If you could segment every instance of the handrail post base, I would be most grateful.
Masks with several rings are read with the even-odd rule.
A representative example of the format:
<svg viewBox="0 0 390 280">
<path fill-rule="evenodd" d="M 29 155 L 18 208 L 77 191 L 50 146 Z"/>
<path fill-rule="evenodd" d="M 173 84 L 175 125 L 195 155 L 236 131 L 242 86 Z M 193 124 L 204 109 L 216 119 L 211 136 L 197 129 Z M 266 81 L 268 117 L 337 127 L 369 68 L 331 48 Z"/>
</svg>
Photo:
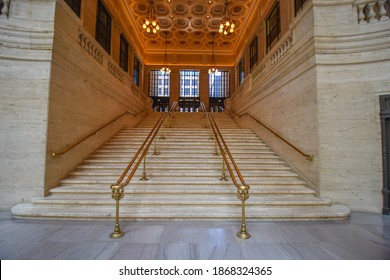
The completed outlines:
<svg viewBox="0 0 390 280">
<path fill-rule="evenodd" d="M 247 232 L 246 227 L 246 225 L 244 224 L 242 224 L 241 229 L 237 234 L 238 237 L 242 239 L 248 239 L 252 236 Z"/>
<path fill-rule="evenodd" d="M 223 181 L 228 181 L 228 180 L 225 174 L 222 174 L 222 177 L 218 180 Z"/>
<path fill-rule="evenodd" d="M 124 232 L 120 230 L 120 228 L 119 224 L 116 224 L 114 230 L 115 231 L 111 233 L 110 236 L 111 239 L 117 239 L 121 238 L 124 234 Z"/>
</svg>

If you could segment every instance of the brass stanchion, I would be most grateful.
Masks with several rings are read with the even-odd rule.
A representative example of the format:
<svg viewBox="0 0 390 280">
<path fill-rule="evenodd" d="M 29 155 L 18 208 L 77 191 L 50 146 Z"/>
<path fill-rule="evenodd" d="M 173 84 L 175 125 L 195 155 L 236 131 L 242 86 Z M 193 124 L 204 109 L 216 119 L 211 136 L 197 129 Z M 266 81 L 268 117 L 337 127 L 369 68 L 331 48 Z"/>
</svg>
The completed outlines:
<svg viewBox="0 0 390 280">
<path fill-rule="evenodd" d="M 223 156 L 222 159 L 222 175 L 220 179 L 220 181 L 228 181 L 228 180 L 225 173 L 225 162 Z"/>
<path fill-rule="evenodd" d="M 113 184 L 115 185 L 111 185 L 112 193 L 112 198 L 115 199 L 116 203 L 116 221 L 114 229 L 114 233 L 113 231 L 110 235 L 110 238 L 115 239 L 121 238 L 124 234 L 125 233 L 121 231 L 119 221 L 119 202 L 124 196 L 124 190 L 121 185 L 119 185 Z"/>
<path fill-rule="evenodd" d="M 142 176 L 140 180 L 140 181 L 144 181 L 148 180 L 147 176 L 146 175 L 146 161 L 147 153 L 148 151 L 145 152 L 145 153 L 143 165 L 143 171 Z"/>
<path fill-rule="evenodd" d="M 159 155 L 158 151 L 157 150 L 157 140 L 155 137 L 154 144 L 154 150 L 153 155 Z"/>
<path fill-rule="evenodd" d="M 248 239 L 252 236 L 247 232 L 246 225 L 246 219 L 245 206 L 245 202 L 249 197 L 249 185 L 243 184 L 242 186 L 241 184 L 237 192 L 237 196 L 242 202 L 242 220 L 241 229 L 237 234 L 238 237 L 242 239 Z"/>
<path fill-rule="evenodd" d="M 158 138 L 161 140 L 165 140 L 166 139 L 164 135 L 164 126 L 162 126 L 161 129 L 161 136 Z"/>
<path fill-rule="evenodd" d="M 217 139 L 215 139 L 215 143 L 214 156 L 218 156 L 219 154 L 218 155 L 217 144 Z"/>
</svg>

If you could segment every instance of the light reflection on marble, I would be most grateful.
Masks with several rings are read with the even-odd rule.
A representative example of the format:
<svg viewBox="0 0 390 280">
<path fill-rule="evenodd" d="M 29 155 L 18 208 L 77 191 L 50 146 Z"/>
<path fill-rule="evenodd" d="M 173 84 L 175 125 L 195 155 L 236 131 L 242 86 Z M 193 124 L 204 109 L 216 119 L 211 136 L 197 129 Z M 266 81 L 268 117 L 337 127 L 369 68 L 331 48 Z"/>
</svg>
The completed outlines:
<svg viewBox="0 0 390 280">
<path fill-rule="evenodd" d="M 243 260 L 269 259 L 273 260 L 306 259 L 390 259 L 390 217 L 380 215 L 353 213 L 351 219 L 346 221 L 294 222 L 249 222 L 247 227 L 252 236 L 248 241 L 240 239 L 235 235 L 239 229 L 239 224 L 232 222 L 178 221 L 151 221 L 139 222 L 125 221 L 120 224 L 125 234 L 121 239 L 110 239 L 109 235 L 113 230 L 114 223 L 109 221 L 79 221 L 23 220 L 12 219 L 8 212 L 0 211 L 0 256 L 1 260 L 12 259 L 58 259 L 143 260 Z"/>
</svg>

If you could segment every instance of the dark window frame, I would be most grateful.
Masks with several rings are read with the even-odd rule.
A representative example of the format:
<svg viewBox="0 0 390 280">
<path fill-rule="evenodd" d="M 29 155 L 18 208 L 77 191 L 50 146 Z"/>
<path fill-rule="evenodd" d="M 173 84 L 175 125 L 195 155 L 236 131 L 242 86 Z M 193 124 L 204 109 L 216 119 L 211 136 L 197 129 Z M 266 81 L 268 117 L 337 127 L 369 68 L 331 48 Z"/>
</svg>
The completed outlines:
<svg viewBox="0 0 390 280">
<path fill-rule="evenodd" d="M 129 50 L 129 45 L 125 37 L 121 34 L 120 39 L 120 67 L 126 72 L 128 72 L 128 68 Z"/>
<path fill-rule="evenodd" d="M 110 54 L 111 48 L 111 28 L 112 18 L 108 11 L 101 0 L 99 0 L 98 3 L 97 7 L 96 28 L 96 35 L 95 37 L 98 43 L 106 50 L 108 54 Z"/>
<path fill-rule="evenodd" d="M 266 20 L 266 45 L 267 53 L 272 47 L 272 45 L 277 39 L 278 41 L 281 30 L 280 6 L 280 2 L 278 0 L 275 5 L 272 9 L 269 15 Z"/>
<path fill-rule="evenodd" d="M 133 83 L 139 87 L 140 83 L 140 71 L 141 63 L 137 56 L 134 56 L 134 61 L 133 78 Z"/>
<path fill-rule="evenodd" d="M 239 61 L 238 68 L 238 75 L 239 85 L 242 85 L 244 83 L 245 77 L 245 59 L 244 57 Z"/>
<path fill-rule="evenodd" d="M 81 0 L 65 0 L 66 3 L 79 18 L 80 18 L 81 14 Z"/>
<path fill-rule="evenodd" d="M 382 191 L 383 197 L 383 204 L 382 213 L 388 215 L 390 214 L 390 95 L 379 95 L 380 101 L 380 106 L 381 128 L 382 150 L 383 182 L 383 187 Z"/>
<path fill-rule="evenodd" d="M 297 15 L 298 14 L 301 9 L 302 11 L 304 4 L 308 1 L 306 0 L 294 0 L 295 14 L 296 17 Z"/>
<path fill-rule="evenodd" d="M 258 61 L 258 37 L 256 36 L 252 41 L 250 45 L 250 72 L 252 72 L 253 68 L 254 68 Z"/>
</svg>

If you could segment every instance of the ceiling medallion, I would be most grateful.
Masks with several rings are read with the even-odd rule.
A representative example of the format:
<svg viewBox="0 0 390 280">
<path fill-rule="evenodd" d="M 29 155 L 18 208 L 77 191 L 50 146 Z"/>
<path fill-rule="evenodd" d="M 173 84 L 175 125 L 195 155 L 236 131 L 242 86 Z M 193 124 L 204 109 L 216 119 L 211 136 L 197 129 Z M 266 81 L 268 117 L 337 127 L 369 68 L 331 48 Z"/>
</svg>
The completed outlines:
<svg viewBox="0 0 390 280">
<path fill-rule="evenodd" d="M 227 0 L 226 0 L 225 5 L 225 16 L 221 21 L 219 28 L 219 32 L 225 34 L 223 35 L 227 35 L 234 32 L 235 25 L 234 21 L 230 18 L 230 16 L 228 8 L 228 4 Z"/>
<path fill-rule="evenodd" d="M 144 18 L 143 23 L 143 29 L 145 29 L 147 33 L 151 33 L 156 34 L 158 30 L 160 30 L 159 22 L 155 16 L 154 5 L 154 1 L 152 0 L 150 0 L 149 11 L 148 16 Z"/>
</svg>

